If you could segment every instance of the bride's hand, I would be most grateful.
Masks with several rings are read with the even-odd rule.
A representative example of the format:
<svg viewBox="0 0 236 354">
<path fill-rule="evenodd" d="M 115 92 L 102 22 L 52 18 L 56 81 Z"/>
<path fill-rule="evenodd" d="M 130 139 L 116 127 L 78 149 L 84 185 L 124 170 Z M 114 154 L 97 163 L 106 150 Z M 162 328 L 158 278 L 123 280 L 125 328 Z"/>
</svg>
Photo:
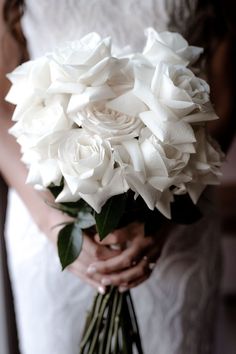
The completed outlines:
<svg viewBox="0 0 236 354">
<path fill-rule="evenodd" d="M 79 256 L 67 269 L 71 271 L 75 275 L 79 277 L 82 280 L 86 282 L 97 289 L 101 293 L 105 293 L 105 285 L 102 284 L 103 275 L 99 273 L 94 274 L 92 279 L 87 272 L 87 269 L 96 262 L 102 262 L 102 261 L 106 262 L 110 259 L 119 255 L 121 251 L 117 250 L 113 250 L 103 245 L 98 244 L 91 236 L 84 234 L 83 237 L 83 243 L 82 250 Z"/>
<path fill-rule="evenodd" d="M 95 274 L 92 279 L 87 273 L 87 270 L 90 265 L 96 262 L 102 261 L 106 261 L 111 258 L 119 255 L 122 252 L 118 250 L 113 250 L 105 245 L 99 244 L 95 241 L 93 237 L 84 233 L 83 236 L 83 243 L 81 252 L 78 258 L 70 265 L 66 269 L 81 279 L 97 289 L 100 293 L 105 293 L 105 286 L 101 285 L 102 275 L 100 274 Z M 69 222 L 73 222 L 74 219 L 56 209 L 49 207 L 48 209 L 47 220 L 42 223 L 41 229 L 47 236 L 52 242 L 57 249 L 57 240 L 59 231 L 62 226 L 56 226 Z"/>
<path fill-rule="evenodd" d="M 121 229 L 116 230 L 111 234 L 107 236 L 101 243 L 97 234 L 95 238 L 98 244 L 109 246 L 113 249 L 119 247 L 121 248 L 122 252 L 113 258 L 91 264 L 87 272 L 92 280 L 98 273 L 101 278 L 101 283 L 103 286 L 114 285 L 119 287 L 121 292 L 138 285 L 147 279 L 150 275 L 160 255 L 164 243 L 169 233 L 170 224 L 163 226 L 155 235 L 145 236 L 144 233 L 144 224 L 135 222 Z"/>
</svg>

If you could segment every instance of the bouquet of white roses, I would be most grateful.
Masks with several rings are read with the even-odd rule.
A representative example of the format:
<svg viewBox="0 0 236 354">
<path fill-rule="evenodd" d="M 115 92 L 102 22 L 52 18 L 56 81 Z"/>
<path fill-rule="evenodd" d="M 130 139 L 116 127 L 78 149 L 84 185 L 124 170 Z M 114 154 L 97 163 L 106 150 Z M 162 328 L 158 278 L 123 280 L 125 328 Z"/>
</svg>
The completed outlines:
<svg viewBox="0 0 236 354">
<path fill-rule="evenodd" d="M 188 194 L 195 205 L 206 185 L 217 184 L 220 171 L 222 156 L 217 144 L 207 135 L 206 122 L 217 118 L 209 100 L 209 87 L 205 81 L 195 76 L 190 69 L 201 53 L 202 49 L 189 46 L 182 36 L 176 33 L 165 32 L 159 33 L 150 28 L 146 30 L 147 42 L 142 53 L 114 54 L 110 38 L 103 39 L 96 33 L 89 34 L 79 41 L 71 42 L 42 57 L 23 64 L 7 76 L 13 84 L 6 99 L 17 106 L 12 119 L 16 122 L 11 131 L 21 146 L 23 161 L 27 164 L 29 171 L 27 182 L 45 187 L 52 191 L 60 208 L 76 218 L 75 223 L 65 226 L 60 232 L 58 240 L 59 254 L 63 269 L 79 256 L 82 243 L 82 230 L 96 225 L 101 240 L 118 226 L 127 208 L 127 196 L 130 192 L 135 199 L 142 198 L 148 210 L 157 210 L 167 218 L 171 218 L 171 207 L 176 195 Z M 90 318 L 87 324 L 81 352 L 94 353 L 95 348 L 99 348 L 99 353 L 121 353 L 121 345 L 118 334 L 121 325 L 113 320 L 118 313 L 122 315 L 122 305 L 129 309 L 128 321 L 135 334 L 134 340 L 141 354 L 141 347 L 131 299 L 129 293 L 125 299 L 112 288 L 106 299 L 111 305 L 106 314 L 110 327 L 101 321 Z M 107 307 L 100 300 L 96 299 L 93 313 L 104 315 Z M 99 334 L 104 331 L 103 341 Z"/>
</svg>

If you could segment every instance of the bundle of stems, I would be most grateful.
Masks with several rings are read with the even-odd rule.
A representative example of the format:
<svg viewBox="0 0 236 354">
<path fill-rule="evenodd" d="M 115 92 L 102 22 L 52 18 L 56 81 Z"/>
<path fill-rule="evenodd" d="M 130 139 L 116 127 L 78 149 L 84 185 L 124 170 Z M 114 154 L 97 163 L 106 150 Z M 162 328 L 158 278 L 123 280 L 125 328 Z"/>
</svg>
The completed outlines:
<svg viewBox="0 0 236 354">
<path fill-rule="evenodd" d="M 90 312 L 88 314 L 81 342 L 80 347 L 80 354 L 132 354 L 134 353 L 143 354 L 138 325 L 133 303 L 130 292 L 129 290 L 121 294 L 116 287 L 110 287 L 105 295 L 103 295 L 98 293 L 95 297 L 93 305 Z"/>
</svg>

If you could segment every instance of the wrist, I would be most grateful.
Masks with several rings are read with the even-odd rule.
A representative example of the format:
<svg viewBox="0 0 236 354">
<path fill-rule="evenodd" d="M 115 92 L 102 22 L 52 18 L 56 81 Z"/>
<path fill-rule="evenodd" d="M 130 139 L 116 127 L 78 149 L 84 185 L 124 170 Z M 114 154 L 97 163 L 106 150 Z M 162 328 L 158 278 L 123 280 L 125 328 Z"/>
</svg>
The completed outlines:
<svg viewBox="0 0 236 354">
<path fill-rule="evenodd" d="M 54 245 L 57 245 L 58 233 L 65 223 L 72 222 L 75 220 L 69 216 L 56 208 L 57 205 L 53 206 L 54 202 L 54 200 L 50 198 L 50 200 L 46 199 L 44 201 L 45 204 L 43 212 L 39 215 L 38 221 L 37 223 L 39 228 Z"/>
</svg>

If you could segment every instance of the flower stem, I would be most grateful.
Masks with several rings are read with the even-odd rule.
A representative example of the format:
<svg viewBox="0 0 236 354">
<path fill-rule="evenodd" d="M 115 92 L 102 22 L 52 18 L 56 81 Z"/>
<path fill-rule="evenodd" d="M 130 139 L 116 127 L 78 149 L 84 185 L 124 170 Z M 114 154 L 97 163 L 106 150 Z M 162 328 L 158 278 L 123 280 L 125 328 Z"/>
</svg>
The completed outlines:
<svg viewBox="0 0 236 354">
<path fill-rule="evenodd" d="M 118 301 L 119 295 L 117 289 L 114 289 L 114 295 L 112 299 L 111 298 L 112 306 L 109 307 L 109 313 L 107 319 L 106 318 L 105 332 L 103 336 L 100 349 L 99 354 L 110 354 L 111 348 L 112 339 L 113 333 L 114 323 L 114 319 L 116 314 Z"/>
<path fill-rule="evenodd" d="M 104 300 L 102 301 L 102 305 L 99 313 L 97 318 L 95 331 L 89 348 L 88 354 L 94 354 L 96 345 L 99 339 L 100 329 L 100 327 L 102 323 L 103 316 L 110 298 L 112 293 L 112 291 L 109 292 L 109 293 L 104 296 Z"/>
<path fill-rule="evenodd" d="M 87 317 L 84 333 L 80 348 L 80 354 L 133 354 L 134 346 L 136 346 L 137 352 L 139 354 L 143 354 L 136 316 L 130 292 L 120 293 L 116 287 L 110 287 L 107 294 L 104 295 L 98 294 L 95 299 L 91 310 Z"/>
<path fill-rule="evenodd" d="M 79 353 L 83 354 L 83 351 L 89 339 L 93 332 L 94 328 L 95 327 L 99 312 L 102 305 L 102 303 L 103 297 L 99 294 L 98 294 L 95 299 L 94 303 L 95 307 L 94 314 L 92 310 L 90 313 L 90 316 L 88 316 L 88 319 L 91 318 L 91 321 L 88 327 L 86 332 L 85 333 L 81 342 L 80 348 L 81 352 Z"/>
<path fill-rule="evenodd" d="M 119 294 L 119 296 L 117 310 L 114 320 L 114 354 L 119 354 L 119 337 L 120 319 L 121 311 L 123 303 L 123 294 Z M 117 292 L 119 291 L 117 290 L 116 290 Z"/>
<path fill-rule="evenodd" d="M 139 354 L 143 354 L 142 346 L 141 343 L 141 339 L 139 333 L 139 329 L 137 319 L 135 312 L 135 311 L 132 299 L 131 294 L 130 292 L 127 292 L 127 303 L 129 310 L 129 312 L 133 326 L 132 326 L 134 330 L 135 339 L 136 339 L 135 341 L 137 348 Z"/>
</svg>

